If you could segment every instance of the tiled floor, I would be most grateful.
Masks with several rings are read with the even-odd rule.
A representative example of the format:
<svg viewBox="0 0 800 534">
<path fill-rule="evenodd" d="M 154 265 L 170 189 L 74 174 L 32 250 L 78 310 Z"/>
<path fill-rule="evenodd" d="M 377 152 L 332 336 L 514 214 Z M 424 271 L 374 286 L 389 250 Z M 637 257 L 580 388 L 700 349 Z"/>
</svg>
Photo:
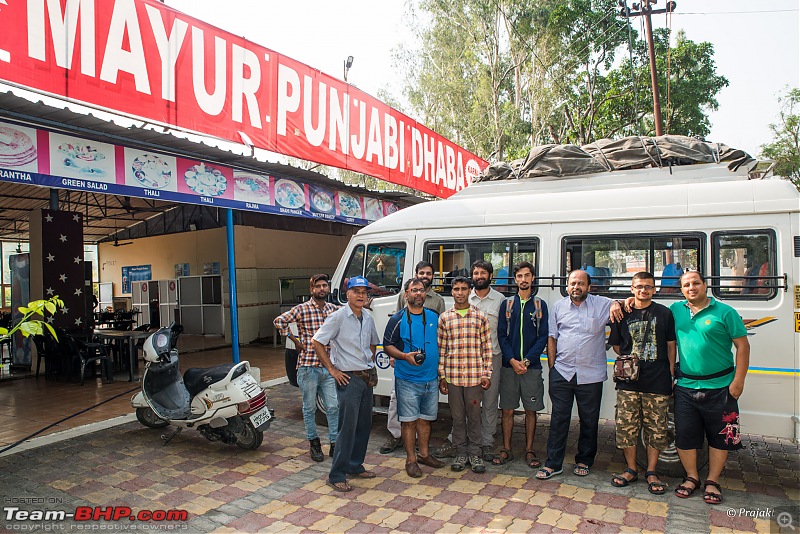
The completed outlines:
<svg viewBox="0 0 800 534">
<path fill-rule="evenodd" d="M 0 458 L 0 498 L 41 499 L 53 510 L 74 511 L 76 506 L 128 506 L 134 513 L 145 510 L 187 510 L 186 522 L 142 525 L 138 528 L 173 528 L 193 532 L 448 532 L 778 532 L 774 513 L 790 509 L 799 499 L 800 448 L 786 441 L 744 435 L 745 449 L 734 454 L 722 479 L 726 502 L 716 508 L 704 504 L 699 494 L 689 499 L 676 499 L 671 490 L 679 481 L 667 478 L 671 489 L 665 496 L 650 495 L 642 481 L 623 489 L 610 486 L 611 474 L 622 469 L 622 456 L 613 445 L 613 425 L 601 425 L 598 459 L 589 477 L 576 477 L 569 470 L 547 482 L 532 478 L 533 471 L 518 459 L 502 467 L 489 467 L 484 475 L 423 467 L 425 473 L 422 479 L 411 479 L 404 473 L 404 454 L 399 450 L 388 456 L 376 453 L 385 436 L 385 416 L 375 416 L 365 465 L 379 476 L 370 480 L 352 479 L 353 491 L 342 495 L 324 485 L 331 460 L 311 462 L 302 424 L 298 389 L 285 384 L 268 389 L 269 405 L 277 415 L 259 450 L 247 451 L 206 440 L 196 432 L 186 431 L 162 448 L 159 431 L 146 428 L 135 422 Z M 126 520 L 79 524 L 78 528 L 124 528 L 137 525 Z M 543 415 L 536 430 L 535 450 L 544 452 L 548 418 Z M 451 424 L 445 407 L 433 429 L 439 443 Z M 573 424 L 566 457 L 574 455 L 578 425 Z M 515 428 L 515 452 L 519 458 L 523 428 L 520 420 Z M 749 517 L 745 514 L 770 509 L 773 519 Z M 21 530 L 31 523 L 6 521 L 5 528 Z M 76 523 L 67 519 L 58 526 L 76 527 Z M 325 428 L 319 428 L 323 443 L 327 443 Z M 35 506 L 19 505 L 27 511 Z"/>
<path fill-rule="evenodd" d="M 37 379 L 32 377 L 0 381 L 0 449 L 71 415 L 78 413 L 104 401 L 109 401 L 44 431 L 44 435 L 131 413 L 130 397 L 140 389 L 137 382 L 129 383 L 127 372 L 116 373 L 114 383 L 105 383 L 100 379 L 87 379 L 84 386 L 63 380 L 45 379 L 42 375 Z M 207 367 L 231 361 L 231 347 L 203 350 L 209 347 L 225 345 L 221 337 L 183 336 L 179 344 L 182 371 L 192 367 Z M 252 367 L 260 368 L 261 380 L 265 381 L 285 376 L 284 350 L 266 345 L 248 345 L 240 349 L 240 360 L 248 360 Z"/>
</svg>

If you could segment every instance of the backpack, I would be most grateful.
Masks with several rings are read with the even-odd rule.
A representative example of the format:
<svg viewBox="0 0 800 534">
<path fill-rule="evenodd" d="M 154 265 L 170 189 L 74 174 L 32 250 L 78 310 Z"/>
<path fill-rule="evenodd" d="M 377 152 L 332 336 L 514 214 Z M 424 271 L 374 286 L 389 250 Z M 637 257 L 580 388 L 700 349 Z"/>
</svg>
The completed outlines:
<svg viewBox="0 0 800 534">
<path fill-rule="evenodd" d="M 533 298 L 535 307 L 534 320 L 534 327 L 538 336 L 539 322 L 542 316 L 541 298 L 534 296 Z M 506 309 L 505 311 L 507 324 L 507 337 L 510 337 L 510 333 L 511 329 L 510 320 L 513 308 L 514 296 L 506 298 Z"/>
</svg>

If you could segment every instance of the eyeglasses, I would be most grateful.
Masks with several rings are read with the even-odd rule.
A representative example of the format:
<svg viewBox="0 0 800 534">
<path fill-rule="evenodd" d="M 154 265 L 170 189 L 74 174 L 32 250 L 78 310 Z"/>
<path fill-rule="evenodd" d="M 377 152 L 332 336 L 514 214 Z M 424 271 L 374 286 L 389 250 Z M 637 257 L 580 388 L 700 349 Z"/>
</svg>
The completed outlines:
<svg viewBox="0 0 800 534">
<path fill-rule="evenodd" d="M 413 294 L 417 294 L 424 293 L 426 289 L 422 288 L 412 288 L 408 290 L 408 291 Z"/>
<path fill-rule="evenodd" d="M 644 290 L 649 291 L 655 289 L 655 287 L 651 285 L 637 285 L 632 287 L 634 288 L 632 289 L 639 290 Z"/>
</svg>

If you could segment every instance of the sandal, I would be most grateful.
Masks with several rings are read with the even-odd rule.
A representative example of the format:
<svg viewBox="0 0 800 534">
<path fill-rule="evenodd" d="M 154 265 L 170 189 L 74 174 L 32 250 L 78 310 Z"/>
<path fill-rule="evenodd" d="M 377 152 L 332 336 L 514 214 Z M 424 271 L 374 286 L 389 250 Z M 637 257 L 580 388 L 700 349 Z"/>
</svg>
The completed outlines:
<svg viewBox="0 0 800 534">
<path fill-rule="evenodd" d="M 657 495 L 661 495 L 666 492 L 667 484 L 660 480 L 649 482 L 649 477 L 654 477 L 659 478 L 657 473 L 654 471 L 647 471 L 645 475 L 646 479 L 648 482 L 648 491 L 652 494 Z"/>
<path fill-rule="evenodd" d="M 525 459 L 528 466 L 535 469 L 541 467 L 541 461 L 537 458 L 536 453 L 532 450 L 526 450 L 525 455 Z"/>
<path fill-rule="evenodd" d="M 352 490 L 352 488 L 346 481 L 338 482 L 327 481 L 326 484 L 330 487 L 336 491 L 341 492 L 348 492 Z"/>
<path fill-rule="evenodd" d="M 626 468 L 622 474 L 613 476 L 611 483 L 615 487 L 627 487 L 631 483 L 638 481 L 638 472 L 630 468 Z M 624 478 L 624 472 L 633 475 L 631 479 Z"/>
<path fill-rule="evenodd" d="M 588 476 L 590 472 L 590 467 L 588 466 L 577 464 L 574 469 L 573 473 L 578 476 Z"/>
<path fill-rule="evenodd" d="M 700 485 L 700 481 L 695 478 L 686 476 L 680 485 L 676 487 L 674 491 L 677 497 L 682 498 L 688 498 L 692 496 Z M 695 486 L 691 488 L 684 485 L 685 482 L 690 482 Z"/>
<path fill-rule="evenodd" d="M 504 465 L 512 461 L 514 457 L 510 449 L 502 448 L 498 456 L 497 454 L 492 460 L 492 465 Z"/>
<path fill-rule="evenodd" d="M 540 480 L 546 480 L 558 475 L 562 474 L 563 470 L 564 469 L 554 470 L 550 468 L 543 467 L 536 473 L 536 478 Z"/>
<path fill-rule="evenodd" d="M 704 491 L 703 498 L 706 503 L 712 505 L 717 505 L 723 502 L 723 498 L 721 492 L 721 488 L 719 484 L 715 481 L 710 480 L 706 480 L 704 484 Z M 719 492 L 711 492 L 706 489 L 708 486 L 712 486 L 716 488 Z"/>
</svg>

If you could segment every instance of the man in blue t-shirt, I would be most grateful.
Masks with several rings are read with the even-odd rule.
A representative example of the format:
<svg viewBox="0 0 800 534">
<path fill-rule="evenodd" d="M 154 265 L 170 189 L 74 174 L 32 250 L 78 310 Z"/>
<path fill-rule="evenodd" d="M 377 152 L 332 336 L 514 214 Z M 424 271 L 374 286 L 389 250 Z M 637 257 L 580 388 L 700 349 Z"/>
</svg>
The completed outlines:
<svg viewBox="0 0 800 534">
<path fill-rule="evenodd" d="M 410 477 L 418 478 L 423 475 L 419 463 L 435 468 L 443 467 L 444 463 L 432 456 L 429 450 L 431 422 L 436 420 L 438 412 L 438 369 L 439 357 L 437 335 L 438 313 L 424 307 L 426 288 L 422 278 L 413 278 L 405 284 L 406 307 L 394 314 L 387 324 L 384 336 L 384 350 L 393 359 L 398 418 L 401 424 L 402 439 L 407 456 L 406 471 Z M 415 442 L 418 442 L 419 454 L 415 454 Z"/>
</svg>

